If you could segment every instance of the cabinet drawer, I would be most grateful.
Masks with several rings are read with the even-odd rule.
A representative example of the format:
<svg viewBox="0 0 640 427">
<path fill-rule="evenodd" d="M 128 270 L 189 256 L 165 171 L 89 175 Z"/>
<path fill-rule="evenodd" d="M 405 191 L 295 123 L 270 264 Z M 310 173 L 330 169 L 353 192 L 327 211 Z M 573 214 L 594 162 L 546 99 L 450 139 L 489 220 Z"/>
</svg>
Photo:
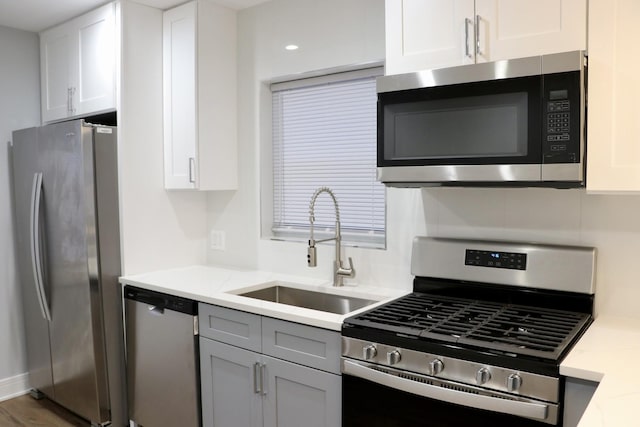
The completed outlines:
<svg viewBox="0 0 640 427">
<path fill-rule="evenodd" d="M 262 353 L 279 358 L 314 368 L 338 374 L 340 373 L 340 333 L 310 326 L 298 324 L 266 317 L 262 319 L 263 346 Z"/>
<path fill-rule="evenodd" d="M 240 311 L 207 304 L 199 303 L 199 332 L 201 336 L 254 351 L 261 352 L 261 316 Z"/>
</svg>

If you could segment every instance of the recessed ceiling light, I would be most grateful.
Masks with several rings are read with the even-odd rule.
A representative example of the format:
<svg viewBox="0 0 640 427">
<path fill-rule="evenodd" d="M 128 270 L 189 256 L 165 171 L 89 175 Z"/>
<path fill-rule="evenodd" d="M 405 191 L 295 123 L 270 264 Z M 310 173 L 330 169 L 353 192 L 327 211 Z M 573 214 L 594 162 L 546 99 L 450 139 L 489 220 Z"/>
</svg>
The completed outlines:
<svg viewBox="0 0 640 427">
<path fill-rule="evenodd" d="M 300 47 L 299 46 L 292 44 L 285 46 L 285 49 L 291 51 L 296 50 Z"/>
</svg>

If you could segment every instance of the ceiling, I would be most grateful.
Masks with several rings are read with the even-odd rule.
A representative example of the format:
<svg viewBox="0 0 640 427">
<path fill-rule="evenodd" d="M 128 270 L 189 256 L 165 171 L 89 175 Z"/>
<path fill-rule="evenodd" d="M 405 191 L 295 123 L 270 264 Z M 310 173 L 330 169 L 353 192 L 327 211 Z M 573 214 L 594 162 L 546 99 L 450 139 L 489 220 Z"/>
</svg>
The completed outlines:
<svg viewBox="0 0 640 427">
<path fill-rule="evenodd" d="M 104 0 L 0 0 L 0 25 L 34 32 L 38 32 L 74 17 L 80 15 L 108 2 Z M 215 2 L 235 9 L 243 9 L 270 0 L 215 0 Z M 136 2 L 164 10 L 185 2 L 185 0 L 135 0 Z"/>
</svg>

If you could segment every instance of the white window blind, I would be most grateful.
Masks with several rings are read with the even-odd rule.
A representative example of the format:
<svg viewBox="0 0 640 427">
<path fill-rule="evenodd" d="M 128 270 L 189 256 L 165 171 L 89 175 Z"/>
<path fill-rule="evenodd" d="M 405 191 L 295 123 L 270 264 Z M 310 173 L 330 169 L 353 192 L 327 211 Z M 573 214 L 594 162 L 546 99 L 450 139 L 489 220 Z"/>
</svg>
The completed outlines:
<svg viewBox="0 0 640 427">
<path fill-rule="evenodd" d="M 384 247 L 385 237 L 385 186 L 376 181 L 376 98 L 375 75 L 381 75 L 378 69 L 324 76 L 317 78 L 281 83 L 272 85 L 273 129 L 273 235 L 282 238 L 292 237 L 309 238 L 309 203 L 315 189 L 325 186 L 331 188 L 335 194 L 339 204 L 342 236 L 345 242 L 370 244 Z M 323 193 L 316 200 L 314 230 L 317 239 L 333 236 L 336 214 L 329 194 Z"/>
</svg>

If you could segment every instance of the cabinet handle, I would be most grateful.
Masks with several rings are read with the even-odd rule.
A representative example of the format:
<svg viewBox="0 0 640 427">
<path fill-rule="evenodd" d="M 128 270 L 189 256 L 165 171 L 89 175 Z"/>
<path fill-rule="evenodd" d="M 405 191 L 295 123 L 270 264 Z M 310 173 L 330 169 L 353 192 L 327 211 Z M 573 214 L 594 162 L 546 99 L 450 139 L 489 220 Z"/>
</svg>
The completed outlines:
<svg viewBox="0 0 640 427">
<path fill-rule="evenodd" d="M 469 39 L 469 24 L 473 25 L 473 21 L 469 18 L 465 18 L 465 56 L 469 58 L 473 58 L 470 52 Z"/>
<path fill-rule="evenodd" d="M 71 106 L 72 101 L 71 88 L 70 86 L 67 91 L 67 110 L 68 114 L 71 114 L 72 110 L 72 104 Z"/>
<path fill-rule="evenodd" d="M 482 55 L 480 39 L 480 23 L 481 19 L 480 15 L 476 15 L 475 20 L 475 28 L 476 48 L 476 55 Z"/>
<path fill-rule="evenodd" d="M 268 390 L 267 389 L 267 377 L 266 379 L 267 372 L 267 368 L 266 364 L 261 364 L 260 368 L 261 374 L 261 378 L 260 383 L 261 387 L 262 395 L 267 395 Z"/>
<path fill-rule="evenodd" d="M 189 160 L 189 182 L 191 183 L 195 183 L 195 159 L 194 157 L 190 157 Z"/>
<path fill-rule="evenodd" d="M 74 103 L 73 99 L 75 95 L 76 89 L 75 87 L 70 87 L 68 90 L 68 108 L 69 114 L 74 115 L 76 111 L 74 105 Z"/>
<path fill-rule="evenodd" d="M 262 392 L 262 380 L 261 365 L 259 362 L 255 362 L 254 365 L 254 394 L 258 394 Z"/>
</svg>

